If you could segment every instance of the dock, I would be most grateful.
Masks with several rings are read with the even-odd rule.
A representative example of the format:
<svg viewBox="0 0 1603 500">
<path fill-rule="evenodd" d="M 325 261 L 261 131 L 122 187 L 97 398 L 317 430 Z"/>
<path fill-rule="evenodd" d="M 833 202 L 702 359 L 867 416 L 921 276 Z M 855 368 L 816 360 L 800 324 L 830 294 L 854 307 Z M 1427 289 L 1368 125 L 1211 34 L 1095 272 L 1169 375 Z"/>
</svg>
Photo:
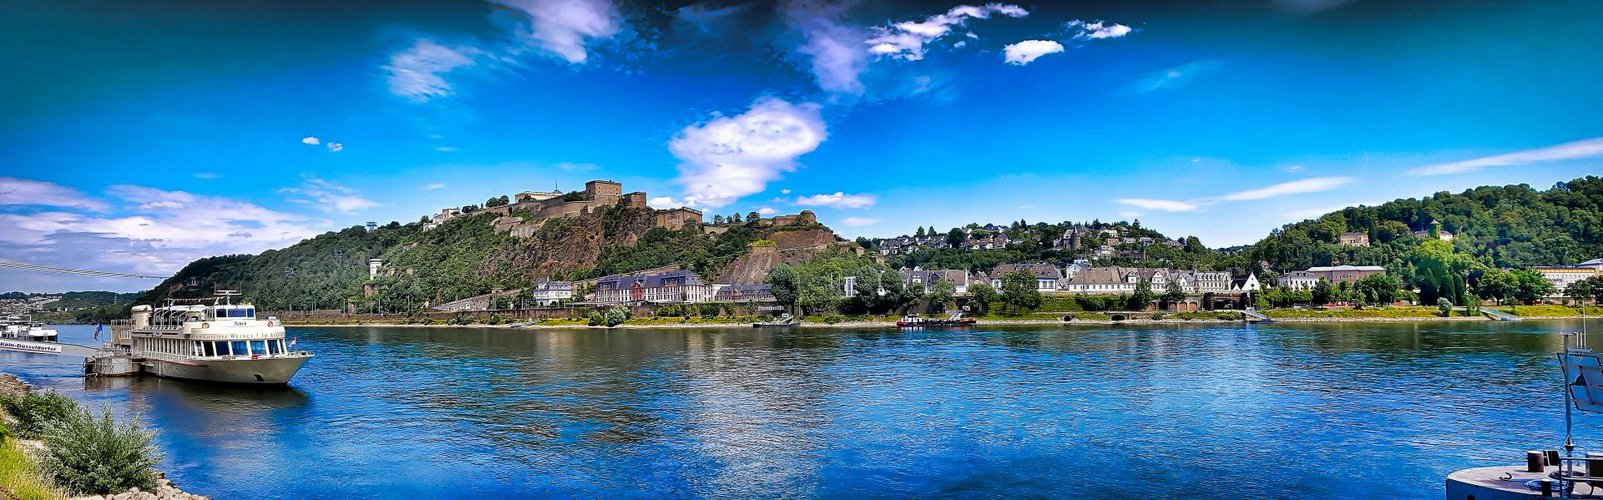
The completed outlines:
<svg viewBox="0 0 1603 500">
<path fill-rule="evenodd" d="M 1523 318 L 1519 316 L 1500 311 L 1493 309 L 1481 309 L 1482 314 L 1492 319 L 1499 321 L 1521 321 Z"/>
<path fill-rule="evenodd" d="M 1252 309 L 1244 309 L 1242 312 L 1246 321 L 1250 323 L 1274 323 L 1273 319 Z"/>
</svg>

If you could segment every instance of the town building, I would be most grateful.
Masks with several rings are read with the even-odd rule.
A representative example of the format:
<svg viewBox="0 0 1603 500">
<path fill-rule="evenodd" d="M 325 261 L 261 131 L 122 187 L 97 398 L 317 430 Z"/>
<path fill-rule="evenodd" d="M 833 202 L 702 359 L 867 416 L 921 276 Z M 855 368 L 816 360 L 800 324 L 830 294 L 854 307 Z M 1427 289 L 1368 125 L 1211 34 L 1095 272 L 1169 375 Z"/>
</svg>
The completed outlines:
<svg viewBox="0 0 1603 500">
<path fill-rule="evenodd" d="M 582 192 L 564 194 L 559 192 L 523 191 L 507 197 L 510 202 L 506 205 L 479 208 L 468 214 L 460 208 L 446 207 L 423 225 L 423 230 L 430 230 L 461 216 L 482 213 L 493 213 L 499 216 L 494 222 L 496 229 L 517 238 L 531 237 L 546 219 L 575 216 L 612 207 L 619 204 L 635 209 L 649 209 L 646 192 L 623 193 L 621 183 L 607 180 L 593 180 L 586 183 Z M 681 229 L 688 223 L 700 224 L 702 212 L 682 207 L 665 210 L 657 210 L 654 225 L 669 229 Z"/>
<path fill-rule="evenodd" d="M 1552 284 L 1555 290 L 1549 297 L 1558 297 L 1563 296 L 1565 291 L 1570 284 L 1594 276 L 1603 275 L 1603 258 L 1586 261 L 1575 265 L 1556 265 L 1531 267 L 1531 269 L 1539 273 Z"/>
<path fill-rule="evenodd" d="M 995 267 L 990 274 L 991 285 L 999 291 L 1002 287 L 1002 280 L 1005 274 L 1016 271 L 1024 271 L 1032 275 L 1036 280 L 1037 284 L 1036 289 L 1041 292 L 1057 292 L 1060 282 L 1064 277 L 1060 269 L 1054 265 L 1045 263 L 1014 263 L 1012 264 L 1002 264 Z"/>
<path fill-rule="evenodd" d="M 533 300 L 537 305 L 548 307 L 569 301 L 573 298 L 574 284 L 570 281 L 562 281 L 540 280 L 530 290 Z"/>
<path fill-rule="evenodd" d="M 713 297 L 712 302 L 777 302 L 776 298 L 772 292 L 772 284 L 740 284 L 719 286 Z"/>
<path fill-rule="evenodd" d="M 1366 247 L 1370 246 L 1370 240 L 1367 232 L 1345 232 L 1338 236 L 1338 244 L 1344 246 L 1353 246 Z"/>
<path fill-rule="evenodd" d="M 1312 290 L 1322 278 L 1308 271 L 1291 271 L 1280 275 L 1277 279 L 1277 287 L 1287 290 Z"/>
<path fill-rule="evenodd" d="M 1307 272 L 1315 276 L 1328 280 L 1333 283 L 1344 282 L 1354 282 L 1371 275 L 1386 273 L 1386 269 L 1381 266 L 1370 265 L 1366 266 L 1339 265 L 1337 266 L 1320 266 L 1308 268 Z"/>
<path fill-rule="evenodd" d="M 709 301 L 714 295 L 715 291 L 713 287 L 703 282 L 702 277 L 691 271 L 682 270 L 667 273 L 638 276 L 608 276 L 597 281 L 592 301 L 604 304 L 645 303 L 699 303 Z"/>
</svg>

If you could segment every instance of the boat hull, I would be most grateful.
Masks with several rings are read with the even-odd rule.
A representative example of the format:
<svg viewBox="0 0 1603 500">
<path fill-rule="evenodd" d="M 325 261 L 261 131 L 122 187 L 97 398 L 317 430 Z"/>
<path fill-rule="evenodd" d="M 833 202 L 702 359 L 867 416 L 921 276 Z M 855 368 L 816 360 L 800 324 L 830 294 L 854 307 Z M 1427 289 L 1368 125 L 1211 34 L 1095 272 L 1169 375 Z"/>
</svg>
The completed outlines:
<svg viewBox="0 0 1603 500">
<path fill-rule="evenodd" d="M 312 355 L 250 359 L 246 358 L 234 359 L 210 359 L 191 361 L 174 361 L 150 358 L 141 362 L 144 368 L 143 372 L 161 377 L 200 381 L 236 384 L 263 385 L 286 385 Z"/>
</svg>

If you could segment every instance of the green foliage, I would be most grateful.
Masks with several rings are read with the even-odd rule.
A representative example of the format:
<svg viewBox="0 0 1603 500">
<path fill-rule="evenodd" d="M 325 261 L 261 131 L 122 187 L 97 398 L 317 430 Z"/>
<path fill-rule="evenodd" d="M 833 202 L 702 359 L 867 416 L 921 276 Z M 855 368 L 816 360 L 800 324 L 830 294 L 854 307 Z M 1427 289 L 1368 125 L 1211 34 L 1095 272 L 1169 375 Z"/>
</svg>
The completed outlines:
<svg viewBox="0 0 1603 500">
<path fill-rule="evenodd" d="M 1572 283 L 1562 292 L 1567 296 L 1577 300 L 1583 300 L 1590 299 L 1597 303 L 1603 304 L 1603 275 L 1595 275 Z"/>
<path fill-rule="evenodd" d="M 970 297 L 970 301 L 975 307 L 979 313 L 985 313 L 989 311 L 992 304 L 1000 300 L 1000 293 L 988 283 L 981 282 L 972 284 L 968 288 L 968 292 Z"/>
<path fill-rule="evenodd" d="M 57 489 L 46 475 L 35 457 L 15 440 L 0 440 L 0 497 L 14 498 L 21 500 L 40 500 L 65 498 L 69 495 Z"/>
<path fill-rule="evenodd" d="M 1150 280 L 1143 278 L 1138 281 L 1133 293 L 1130 297 L 1126 306 L 1129 310 L 1138 311 L 1145 310 L 1148 305 L 1153 301 L 1154 297 Z"/>
<path fill-rule="evenodd" d="M 1441 316 L 1445 317 L 1449 316 L 1454 304 L 1445 297 L 1437 298 L 1437 307 Z"/>
<path fill-rule="evenodd" d="M 1326 304 L 1332 301 L 1334 291 L 1331 284 L 1328 280 L 1321 278 L 1315 285 L 1311 292 L 1311 299 L 1313 304 Z"/>
<path fill-rule="evenodd" d="M 1005 312 L 1009 314 L 1019 314 L 1035 310 L 1041 303 L 1041 295 L 1037 288 L 1037 281 L 1034 275 L 1025 271 L 1017 270 L 1003 274 L 1002 279 L 1001 303 L 1003 303 Z"/>
<path fill-rule="evenodd" d="M 87 408 L 75 407 L 65 417 L 50 424 L 42 438 L 48 448 L 44 462 L 44 469 L 54 475 L 56 482 L 66 489 L 83 494 L 101 494 L 124 491 L 133 487 L 149 490 L 155 488 L 157 477 L 155 468 L 162 457 L 152 443 L 154 433 L 144 430 L 133 418 L 117 423 L 108 407 L 103 408 L 98 417 Z"/>
<path fill-rule="evenodd" d="M 861 314 L 867 312 L 880 314 L 904 308 L 920 298 L 921 291 L 903 286 L 900 274 L 868 258 L 843 249 L 835 248 L 816 253 L 806 261 L 796 266 L 780 265 L 772 269 L 766 281 L 773 286 L 773 292 L 779 303 L 807 315 L 834 313 Z M 844 287 L 847 277 L 855 277 L 854 297 L 846 297 Z"/>
<path fill-rule="evenodd" d="M 956 294 L 955 285 L 943 279 L 935 282 L 930 288 L 927 298 L 931 304 L 939 308 L 954 300 Z"/>
<path fill-rule="evenodd" d="M 78 404 L 66 396 L 54 391 L 42 391 L 0 399 L 0 406 L 17 421 L 15 432 L 20 436 L 26 438 L 36 438 L 42 436 L 50 423 L 64 419 L 77 409 Z"/>
</svg>

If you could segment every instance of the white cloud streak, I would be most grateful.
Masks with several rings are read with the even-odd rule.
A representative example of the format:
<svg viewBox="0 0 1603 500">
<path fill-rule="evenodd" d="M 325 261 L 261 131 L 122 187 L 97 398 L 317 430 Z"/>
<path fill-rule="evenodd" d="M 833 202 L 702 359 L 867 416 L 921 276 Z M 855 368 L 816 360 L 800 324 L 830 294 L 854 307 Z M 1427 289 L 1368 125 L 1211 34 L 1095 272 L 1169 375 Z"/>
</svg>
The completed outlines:
<svg viewBox="0 0 1603 500">
<path fill-rule="evenodd" d="M 816 149 L 827 137 L 826 128 L 819 114 L 819 106 L 811 103 L 794 104 L 775 98 L 757 100 L 746 113 L 730 117 L 717 116 L 705 122 L 691 125 L 678 132 L 669 143 L 669 151 L 682 161 L 676 181 L 685 188 L 684 202 L 689 206 L 715 208 L 727 205 L 742 197 L 763 191 L 768 183 L 779 179 L 782 173 L 794 170 L 797 158 Z"/>
<path fill-rule="evenodd" d="M 1142 198 L 1123 198 L 1115 200 L 1116 203 L 1145 209 L 1172 212 L 1182 212 L 1194 210 L 1199 206 L 1192 203 L 1174 200 Z"/>
<path fill-rule="evenodd" d="M 1106 23 L 1100 20 L 1090 22 L 1079 20 L 1072 20 L 1064 23 L 1073 39 L 1082 41 L 1123 37 L 1133 32 L 1133 28 L 1125 25 L 1114 23 Z"/>
<path fill-rule="evenodd" d="M 289 201 L 299 203 L 315 205 L 320 209 L 329 212 L 349 213 L 379 206 L 377 202 L 361 197 L 354 189 L 312 176 L 307 176 L 302 186 L 280 189 L 281 193 L 290 195 Z"/>
<path fill-rule="evenodd" d="M 1064 52 L 1064 46 L 1056 41 L 1044 40 L 1026 40 L 1020 42 L 1004 46 L 1004 62 L 1020 66 L 1028 64 L 1040 57 L 1049 54 Z"/>
<path fill-rule="evenodd" d="M 1295 194 L 1318 192 L 1334 189 L 1351 183 L 1354 179 L 1350 177 L 1316 177 L 1277 184 L 1263 188 L 1232 193 L 1220 197 L 1220 199 L 1230 201 L 1238 201 L 1259 200 Z"/>
<path fill-rule="evenodd" d="M 424 102 L 437 98 L 453 95 L 456 90 L 445 80 L 443 75 L 459 68 L 476 64 L 470 56 L 478 52 L 470 47 L 447 47 L 426 39 L 418 39 L 413 46 L 392 56 L 389 64 L 384 67 L 388 74 L 387 82 L 390 91 L 396 95 L 418 102 Z M 316 137 L 308 137 L 301 142 L 311 145 L 318 144 Z"/>
<path fill-rule="evenodd" d="M 964 26 L 969 19 L 988 19 L 994 14 L 1017 18 L 1027 16 L 1030 12 L 1018 6 L 1010 4 L 992 3 L 978 6 L 960 5 L 952 8 L 945 13 L 931 16 L 922 21 L 907 21 L 874 28 L 875 34 L 866 41 L 870 54 L 912 61 L 921 60 L 925 54 L 925 45 L 951 34 L 955 26 Z"/>
<path fill-rule="evenodd" d="M 590 42 L 609 39 L 622 30 L 623 20 L 616 6 L 609 0 L 494 0 L 500 4 L 515 9 L 527 15 L 530 21 L 528 36 L 537 47 L 571 64 L 585 64 L 589 58 L 587 46 Z"/>
<path fill-rule="evenodd" d="M 101 212 L 109 210 L 109 204 L 90 197 L 76 190 L 51 183 L 11 177 L 0 177 L 0 206 L 42 206 L 68 208 Z"/>
<path fill-rule="evenodd" d="M 847 217 L 842 220 L 842 225 L 849 227 L 859 227 L 871 225 L 879 223 L 881 219 L 862 217 Z"/>
<path fill-rule="evenodd" d="M 861 194 L 846 194 L 842 191 L 831 194 L 819 194 L 810 196 L 798 197 L 796 203 L 803 206 L 821 206 L 850 209 L 865 208 L 873 206 L 877 200 L 873 195 Z"/>
<path fill-rule="evenodd" d="M 1126 86 L 1124 90 L 1133 93 L 1145 93 L 1182 87 L 1188 85 L 1201 78 L 1217 72 L 1223 63 L 1211 60 L 1201 60 L 1147 74 L 1142 78 Z"/>
<path fill-rule="evenodd" d="M 1492 167 L 1513 166 L 1596 157 L 1603 156 L 1603 137 L 1560 144 L 1547 147 L 1490 156 L 1464 161 L 1432 165 L 1410 169 L 1409 175 L 1439 175 L 1465 173 Z"/>
</svg>

